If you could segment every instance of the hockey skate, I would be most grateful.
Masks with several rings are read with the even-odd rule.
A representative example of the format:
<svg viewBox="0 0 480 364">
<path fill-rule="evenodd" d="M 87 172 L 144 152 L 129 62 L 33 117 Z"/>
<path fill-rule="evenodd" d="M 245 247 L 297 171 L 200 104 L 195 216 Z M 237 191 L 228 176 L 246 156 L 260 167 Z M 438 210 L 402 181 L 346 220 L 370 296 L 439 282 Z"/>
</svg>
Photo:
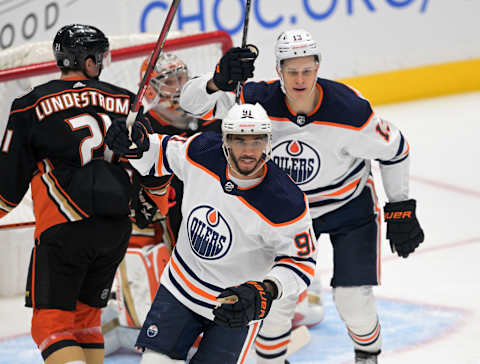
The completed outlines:
<svg viewBox="0 0 480 364">
<path fill-rule="evenodd" d="M 379 353 L 374 353 L 357 350 L 355 350 L 355 364 L 376 364 L 378 363 L 377 358 Z"/>
<path fill-rule="evenodd" d="M 317 325 L 322 322 L 325 314 L 325 312 L 322 299 L 320 294 L 309 292 L 303 297 L 300 297 L 299 301 L 296 307 L 294 317 L 292 323 L 293 328 L 295 328 L 304 325 L 310 327 Z"/>
</svg>

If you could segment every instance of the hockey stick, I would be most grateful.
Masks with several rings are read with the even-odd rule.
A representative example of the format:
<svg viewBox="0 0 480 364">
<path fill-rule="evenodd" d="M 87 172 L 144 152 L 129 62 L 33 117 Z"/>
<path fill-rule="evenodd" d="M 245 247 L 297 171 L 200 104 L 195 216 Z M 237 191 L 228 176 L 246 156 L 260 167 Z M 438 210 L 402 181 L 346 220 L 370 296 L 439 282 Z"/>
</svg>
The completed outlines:
<svg viewBox="0 0 480 364">
<path fill-rule="evenodd" d="M 249 16 L 251 4 L 251 0 L 246 0 L 246 6 L 245 10 L 244 21 L 242 39 L 241 47 L 244 48 L 246 47 L 247 34 L 248 30 Z M 240 104 L 240 82 L 237 82 L 236 91 L 236 95 L 235 100 L 236 104 Z"/>
<path fill-rule="evenodd" d="M 140 84 L 139 89 L 132 105 L 128 116 L 126 122 L 127 127 L 129 131 L 129 135 L 131 138 L 131 129 L 142 103 L 143 98 L 148 87 L 149 82 L 152 77 L 153 70 L 157 62 L 166 40 L 169 30 L 178 7 L 180 3 L 180 0 L 173 0 L 158 38 L 148 63 L 147 68 Z M 133 144 L 131 148 L 136 148 Z"/>
<path fill-rule="evenodd" d="M 311 335 L 306 325 L 302 325 L 291 332 L 290 338 L 290 342 L 287 348 L 287 357 L 298 351 L 300 349 L 305 346 L 309 343 L 311 339 Z"/>
<path fill-rule="evenodd" d="M 134 303 L 133 296 L 130 289 L 130 285 L 128 281 L 127 271 L 125 257 L 121 262 L 118 269 L 119 269 L 121 281 L 121 287 L 125 302 L 126 308 L 133 322 L 136 327 L 140 327 L 142 326 L 137 314 Z"/>
</svg>

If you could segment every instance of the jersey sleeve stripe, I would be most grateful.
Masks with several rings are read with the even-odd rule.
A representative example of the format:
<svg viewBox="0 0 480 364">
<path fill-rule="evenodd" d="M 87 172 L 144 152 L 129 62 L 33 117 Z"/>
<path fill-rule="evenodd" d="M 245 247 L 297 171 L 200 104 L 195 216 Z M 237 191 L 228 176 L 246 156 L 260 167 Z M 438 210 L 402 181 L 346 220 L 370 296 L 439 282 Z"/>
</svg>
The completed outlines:
<svg viewBox="0 0 480 364">
<path fill-rule="evenodd" d="M 289 264 L 281 263 L 277 263 L 279 264 L 275 264 L 274 267 L 280 267 L 284 268 L 289 269 L 292 271 L 302 279 L 308 287 L 310 284 L 310 278 L 305 274 L 301 271 L 295 267 Z"/>
<path fill-rule="evenodd" d="M 208 120 L 212 119 L 214 112 L 214 108 L 212 108 L 200 117 L 203 120 Z"/>
<path fill-rule="evenodd" d="M 342 188 L 334 192 L 325 194 L 321 194 L 320 196 L 325 197 L 331 197 L 338 196 L 344 193 L 353 190 L 351 189 L 356 189 L 361 180 L 361 178 L 358 178 Z"/>
<path fill-rule="evenodd" d="M 406 155 L 402 158 L 397 160 L 391 161 L 387 161 L 377 160 L 383 165 L 392 165 L 400 163 L 404 161 L 410 155 Z"/>
<path fill-rule="evenodd" d="M 365 167 L 365 162 L 362 160 L 350 173 L 339 182 L 332 185 L 327 186 L 310 190 L 306 190 L 304 194 L 310 195 L 319 193 L 330 190 L 336 189 L 342 187 L 346 182 L 347 181 L 357 174 L 361 172 Z"/>
<path fill-rule="evenodd" d="M 402 133 L 400 133 L 400 141 L 399 146 L 397 152 L 394 157 L 396 157 L 400 155 L 403 151 L 404 146 L 405 142 L 405 140 Z"/>
<path fill-rule="evenodd" d="M 173 173 L 169 165 L 168 160 L 166 156 L 166 151 L 168 147 L 168 141 L 169 141 L 171 137 L 169 136 L 163 136 L 161 144 L 162 146 L 162 150 L 159 156 L 159 160 L 161 157 L 161 160 L 159 164 L 159 172 L 161 169 L 162 163 L 163 161 L 163 166 L 168 173 L 168 174 L 172 174 Z M 162 176 L 165 173 L 161 173 Z"/>
<path fill-rule="evenodd" d="M 302 257 L 284 256 L 277 256 L 274 260 L 275 262 L 279 261 L 283 259 L 290 259 L 297 262 L 308 263 L 310 263 L 314 265 L 316 264 L 316 262 L 313 258 L 309 257 Z"/>
<path fill-rule="evenodd" d="M 296 262 L 294 261 L 290 258 L 283 258 L 278 261 L 279 262 L 289 264 L 290 264 L 300 269 L 306 273 L 312 276 L 315 274 L 315 269 L 305 264 Z"/>
</svg>

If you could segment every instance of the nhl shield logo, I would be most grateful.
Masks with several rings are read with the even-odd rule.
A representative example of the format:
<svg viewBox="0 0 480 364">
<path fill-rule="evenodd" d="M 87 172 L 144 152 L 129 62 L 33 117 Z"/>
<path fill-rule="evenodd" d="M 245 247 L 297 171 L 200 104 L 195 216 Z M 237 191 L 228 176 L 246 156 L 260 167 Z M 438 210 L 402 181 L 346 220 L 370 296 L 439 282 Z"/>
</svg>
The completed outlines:
<svg viewBox="0 0 480 364">
<path fill-rule="evenodd" d="M 155 337 L 158 333 L 158 327 L 156 325 L 152 324 L 147 328 L 146 335 L 150 338 L 151 338 Z"/>
<path fill-rule="evenodd" d="M 313 180 L 317 175 L 320 169 L 320 157 L 316 150 L 304 142 L 297 140 L 288 140 L 276 145 L 272 150 L 272 160 L 293 179 L 297 185 L 301 185 L 306 184 Z"/>
<path fill-rule="evenodd" d="M 204 205 L 194 208 L 190 213 L 187 220 L 187 230 L 191 248 L 196 255 L 203 259 L 212 260 L 222 258 L 230 249 L 232 241 L 232 233 L 229 225 L 221 213 L 216 209 L 210 206 Z"/>
</svg>

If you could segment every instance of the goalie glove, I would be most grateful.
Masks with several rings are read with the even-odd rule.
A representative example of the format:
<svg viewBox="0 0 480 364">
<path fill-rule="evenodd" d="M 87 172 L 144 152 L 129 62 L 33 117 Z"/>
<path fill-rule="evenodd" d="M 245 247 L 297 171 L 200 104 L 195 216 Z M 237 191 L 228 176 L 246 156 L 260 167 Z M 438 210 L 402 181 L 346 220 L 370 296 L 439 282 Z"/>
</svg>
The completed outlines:
<svg viewBox="0 0 480 364">
<path fill-rule="evenodd" d="M 236 47 L 230 49 L 225 53 L 217 64 L 213 78 L 214 83 L 221 91 L 232 91 L 235 89 L 237 82 L 244 82 L 249 78 L 253 77 L 254 66 L 254 62 L 258 55 L 258 50 L 254 45 L 249 45 L 244 48 Z"/>
<path fill-rule="evenodd" d="M 129 139 L 129 135 L 124 118 L 119 118 L 112 120 L 112 124 L 107 131 L 105 138 L 105 142 L 112 151 L 129 159 L 138 159 L 142 157 L 144 152 L 148 150 L 150 146 L 147 129 L 143 124 L 138 121 L 135 121 L 132 127 L 131 140 Z M 132 142 L 136 144 L 137 148 L 130 149 Z"/>
<path fill-rule="evenodd" d="M 388 203 L 387 202 L 384 208 L 384 218 L 387 225 L 387 239 L 389 239 L 392 252 L 397 252 L 398 256 L 405 258 L 417 248 L 424 240 L 424 233 L 415 215 L 416 201 L 417 200 L 411 199 L 410 200 Z"/>
<path fill-rule="evenodd" d="M 268 289 L 265 282 L 249 281 L 238 286 L 226 288 L 216 299 L 233 296 L 236 296 L 237 300 L 233 303 L 224 303 L 213 310 L 214 317 L 214 322 L 221 326 L 231 328 L 238 328 L 247 326 L 250 321 L 263 319 L 268 315 L 272 302 L 276 295 L 276 285 L 273 283 L 266 283 L 274 287 L 274 291 Z"/>
</svg>

